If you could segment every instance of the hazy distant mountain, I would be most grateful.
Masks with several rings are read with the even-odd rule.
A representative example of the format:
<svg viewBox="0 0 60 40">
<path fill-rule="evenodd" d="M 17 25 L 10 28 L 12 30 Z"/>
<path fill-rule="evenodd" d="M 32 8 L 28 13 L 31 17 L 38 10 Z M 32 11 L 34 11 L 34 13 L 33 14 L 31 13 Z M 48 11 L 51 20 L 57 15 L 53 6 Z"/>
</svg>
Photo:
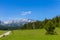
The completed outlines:
<svg viewBox="0 0 60 40">
<path fill-rule="evenodd" d="M 17 26 L 21 26 L 25 24 L 26 23 L 30 22 L 34 22 L 36 20 L 26 19 L 22 19 L 18 20 L 14 20 L 6 21 L 4 22 L 5 26 L 12 27 L 13 25 L 13 27 Z"/>
<path fill-rule="evenodd" d="M 0 22 L 0 29 L 6 30 L 7 29 L 17 29 L 21 27 L 25 24 L 29 22 L 35 22 L 35 20 L 27 19 L 22 19 L 18 20 L 14 20 L 4 21 L 5 22 L 1 21 Z"/>
<path fill-rule="evenodd" d="M 0 20 L 0 25 L 4 25 L 4 22 Z"/>
</svg>

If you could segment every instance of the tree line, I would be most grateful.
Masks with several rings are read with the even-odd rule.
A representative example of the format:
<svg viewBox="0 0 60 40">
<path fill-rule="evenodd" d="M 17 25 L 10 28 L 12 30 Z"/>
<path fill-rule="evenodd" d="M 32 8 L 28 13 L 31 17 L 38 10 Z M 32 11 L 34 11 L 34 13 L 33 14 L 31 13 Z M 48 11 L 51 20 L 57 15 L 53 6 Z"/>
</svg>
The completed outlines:
<svg viewBox="0 0 60 40">
<path fill-rule="evenodd" d="M 51 25 L 52 27 L 54 24 L 54 27 L 60 27 L 60 16 L 57 16 L 51 19 L 47 19 L 47 17 L 45 20 L 41 21 L 38 20 L 34 22 L 30 22 L 26 24 L 25 24 L 20 28 L 23 29 L 38 29 L 45 28 L 46 25 L 46 27 Z M 51 23 L 53 24 L 50 24 Z"/>
</svg>

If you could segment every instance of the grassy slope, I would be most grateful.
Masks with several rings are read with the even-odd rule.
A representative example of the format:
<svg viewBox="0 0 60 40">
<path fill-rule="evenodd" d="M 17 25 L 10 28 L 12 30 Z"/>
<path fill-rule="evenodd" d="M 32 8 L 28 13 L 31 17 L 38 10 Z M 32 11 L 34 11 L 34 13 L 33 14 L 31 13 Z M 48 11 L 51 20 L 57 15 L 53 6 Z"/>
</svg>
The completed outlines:
<svg viewBox="0 0 60 40">
<path fill-rule="evenodd" d="M 59 34 L 57 35 L 45 35 L 45 30 L 43 29 L 38 29 L 34 30 L 15 30 L 11 33 L 12 34 L 8 36 L 0 39 L 1 40 L 60 40 L 60 29 L 56 29 L 57 33 Z"/>
</svg>

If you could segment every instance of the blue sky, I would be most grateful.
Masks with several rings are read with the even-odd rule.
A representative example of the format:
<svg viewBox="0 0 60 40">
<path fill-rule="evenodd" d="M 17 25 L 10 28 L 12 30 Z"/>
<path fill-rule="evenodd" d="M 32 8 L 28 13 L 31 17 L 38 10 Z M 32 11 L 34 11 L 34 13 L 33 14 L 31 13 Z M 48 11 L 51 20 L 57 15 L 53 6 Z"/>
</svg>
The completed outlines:
<svg viewBox="0 0 60 40">
<path fill-rule="evenodd" d="M 0 20 L 9 20 L 18 19 L 18 20 L 22 18 L 25 18 L 39 20 L 44 20 L 46 18 L 52 18 L 56 16 L 56 15 L 60 15 L 60 1 L 58 0 L 0 0 Z"/>
</svg>

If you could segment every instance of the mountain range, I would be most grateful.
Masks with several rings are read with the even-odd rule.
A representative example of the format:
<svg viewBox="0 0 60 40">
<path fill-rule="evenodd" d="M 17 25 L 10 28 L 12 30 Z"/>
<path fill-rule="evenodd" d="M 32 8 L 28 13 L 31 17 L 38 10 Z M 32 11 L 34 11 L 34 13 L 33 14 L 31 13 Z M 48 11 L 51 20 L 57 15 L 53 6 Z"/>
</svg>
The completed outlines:
<svg viewBox="0 0 60 40">
<path fill-rule="evenodd" d="M 16 27 L 16 28 L 20 27 L 25 24 L 31 22 L 35 22 L 37 20 L 27 19 L 22 19 L 18 20 L 14 20 L 4 21 L 0 21 L 0 30 L 3 26 L 4 28 L 11 27 Z M 2 26 L 2 27 L 1 28 L 1 26 Z"/>
</svg>

